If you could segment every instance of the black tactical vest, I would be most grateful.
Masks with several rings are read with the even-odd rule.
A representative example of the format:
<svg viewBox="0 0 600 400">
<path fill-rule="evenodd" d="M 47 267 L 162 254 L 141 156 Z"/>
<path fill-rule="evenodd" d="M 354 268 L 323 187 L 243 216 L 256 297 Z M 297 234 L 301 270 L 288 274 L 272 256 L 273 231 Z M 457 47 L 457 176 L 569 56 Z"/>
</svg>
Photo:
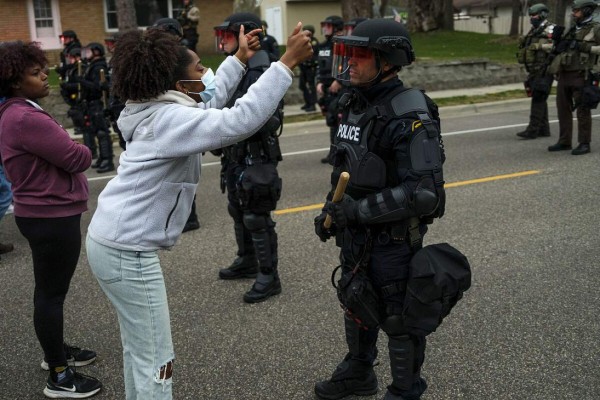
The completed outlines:
<svg viewBox="0 0 600 400">
<path fill-rule="evenodd" d="M 364 113 L 355 114 L 346 106 L 331 148 L 331 157 L 334 164 L 334 168 L 331 179 L 334 188 L 342 171 L 346 171 L 351 175 L 346 191 L 352 198 L 359 199 L 381 190 L 399 185 L 398 167 L 415 169 L 420 172 L 431 171 L 434 175 L 441 172 L 443 157 L 441 153 L 439 121 L 436 114 L 433 118 L 424 94 L 419 90 L 400 87 L 374 105 L 367 107 Z M 379 146 L 379 136 L 390 120 L 397 118 L 409 118 L 422 123 L 425 129 L 410 138 L 405 160 L 401 160 L 399 166 L 393 150 Z"/>
</svg>

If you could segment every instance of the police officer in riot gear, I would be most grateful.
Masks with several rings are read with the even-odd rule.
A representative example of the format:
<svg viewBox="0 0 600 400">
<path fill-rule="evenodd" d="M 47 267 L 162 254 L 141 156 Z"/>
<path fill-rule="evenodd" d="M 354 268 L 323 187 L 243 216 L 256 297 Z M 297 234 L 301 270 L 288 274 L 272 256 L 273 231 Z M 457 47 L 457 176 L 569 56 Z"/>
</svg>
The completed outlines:
<svg viewBox="0 0 600 400">
<path fill-rule="evenodd" d="M 183 5 L 184 7 L 177 19 L 182 27 L 184 40 L 181 42 L 195 53 L 198 40 L 197 28 L 200 17 L 200 10 L 194 5 L 192 0 L 183 0 Z"/>
<path fill-rule="evenodd" d="M 261 41 L 261 48 L 269 53 L 272 59 L 278 60 L 280 56 L 280 52 L 279 45 L 275 37 L 267 33 L 268 23 L 263 19 L 261 22 L 264 35 Z"/>
<path fill-rule="evenodd" d="M 367 18 L 362 17 L 358 17 L 350 20 L 344 23 L 344 35 L 347 36 L 352 35 L 353 30 L 355 29 L 358 24 L 367 20 Z"/>
<path fill-rule="evenodd" d="M 597 6 L 596 2 L 592 0 L 575 0 L 572 5 L 572 16 L 575 23 L 556 45 L 555 52 L 558 53 L 551 66 L 553 73 L 557 73 L 557 107 L 559 122 L 559 141 L 547 149 L 552 152 L 572 149 L 572 135 L 573 131 L 572 112 L 576 106 L 576 111 L 578 127 L 578 147 L 572 150 L 572 155 L 582 155 L 590 152 L 591 132 L 592 121 L 590 108 L 582 103 L 582 95 L 585 85 L 589 83 L 591 70 L 598 60 L 600 40 L 600 24 L 592 19 L 592 15 Z"/>
<path fill-rule="evenodd" d="M 58 37 L 63 45 L 63 49 L 60 54 L 60 65 L 56 68 L 56 72 L 58 73 L 62 80 L 65 80 L 66 75 L 69 68 L 69 63 L 67 62 L 70 51 L 75 48 L 81 48 L 81 44 L 78 38 L 76 33 L 72 30 L 66 30 Z"/>
<path fill-rule="evenodd" d="M 525 83 L 528 94 L 532 98 L 529 124 L 525 130 L 516 134 L 523 139 L 534 139 L 540 136 L 550 136 L 547 101 L 553 81 L 552 75 L 547 73 L 549 57 L 549 52 L 543 49 L 543 45 L 551 43 L 555 25 L 547 20 L 549 10 L 546 5 L 540 3 L 531 6 L 528 10 L 532 27 L 526 35 L 520 39 L 520 44 L 517 56 L 518 62 L 525 65 L 528 75 Z"/>
<path fill-rule="evenodd" d="M 81 58 L 81 47 L 73 47 L 69 52 L 66 60 L 68 68 L 66 71 L 64 79 L 60 84 L 60 92 L 64 102 L 70 106 L 67 114 L 72 120 L 75 134 L 80 135 L 84 133 L 85 127 L 85 121 L 84 116 L 86 111 L 82 99 L 82 94 L 81 87 L 77 80 L 84 69 Z M 96 149 L 94 145 L 90 150 L 92 150 L 92 157 L 96 158 Z"/>
<path fill-rule="evenodd" d="M 263 301 L 281 292 L 281 285 L 278 273 L 277 238 L 275 223 L 271 217 L 271 211 L 275 209 L 281 192 L 281 180 L 278 175 L 276 167 L 282 158 L 278 140 L 278 135 L 281 129 L 282 113 L 281 106 L 265 125 L 249 138 L 232 146 L 222 149 L 222 178 L 227 189 L 228 201 L 228 211 L 234 222 L 235 237 L 238 249 L 236 258 L 230 266 L 219 271 L 219 278 L 224 279 L 256 278 L 252 288 L 243 296 L 244 302 L 253 303 Z M 261 27 L 261 20 L 252 13 L 235 13 L 227 18 L 223 24 L 215 27 L 218 49 L 229 55 L 234 54 L 238 47 L 237 37 L 241 26 L 248 32 Z M 246 93 L 248 89 L 268 67 L 272 61 L 267 51 L 259 50 L 248 60 L 247 71 L 234 94 L 226 106 L 231 107 L 237 99 Z"/>
<path fill-rule="evenodd" d="M 333 190 L 328 195 L 322 214 L 315 218 L 315 232 L 324 241 L 334 236 L 341 251 L 342 280 L 351 281 L 360 273 L 370 282 L 376 306 L 371 307 L 371 314 L 358 314 L 348 307 L 345 314 L 345 329 L 348 352 L 330 379 L 315 384 L 315 393 L 322 399 L 338 399 L 350 395 L 373 395 L 379 390 L 373 366 L 379 329 L 388 334 L 392 381 L 385 395 L 384 400 L 419 399 L 427 386 L 420 374 L 425 352 L 425 334 L 403 326 L 402 314 L 409 262 L 413 254 L 421 248 L 423 236 L 434 219 L 443 215 L 445 200 L 442 171 L 444 157 L 437 106 L 419 90 L 405 88 L 397 76 L 402 67 L 411 64 L 415 57 L 408 32 L 402 24 L 389 19 L 370 19 L 357 26 L 351 36 L 334 37 L 334 78 L 348 82 L 352 89 L 340 99 L 342 117 L 330 152 L 333 165 L 331 180 L 334 189 L 341 172 L 349 172 L 350 178 L 346 193 L 340 202 L 331 202 Z M 327 214 L 333 218 L 333 225 L 328 229 L 323 225 Z M 377 315 L 377 324 L 365 325 L 370 315 Z"/>
<path fill-rule="evenodd" d="M 326 117 L 326 123 L 330 130 L 330 142 L 333 143 L 334 136 L 337 130 L 338 120 L 337 97 L 342 85 L 332 77 L 332 73 L 333 37 L 337 35 L 343 35 L 344 23 L 342 18 L 334 15 L 326 18 L 321 23 L 321 29 L 322 33 L 325 37 L 325 41 L 319 45 L 316 84 L 318 103 L 324 116 Z M 320 161 L 324 163 L 329 162 L 329 157 L 325 157 Z"/>
<path fill-rule="evenodd" d="M 316 110 L 315 105 L 317 101 L 316 88 L 316 75 L 318 51 L 319 42 L 314 38 L 315 28 L 311 25 L 305 25 L 303 28 L 311 33 L 311 45 L 313 48 L 313 57 L 310 59 L 305 61 L 300 64 L 300 69 L 299 86 L 303 94 L 304 104 L 301 109 L 307 112 L 311 112 Z"/>
<path fill-rule="evenodd" d="M 87 45 L 82 51 L 82 55 L 89 63 L 84 73 L 83 77 L 79 79 L 84 94 L 83 97 L 85 99 L 87 108 L 87 124 L 84 136 L 84 143 L 88 146 L 92 144 L 96 137 L 98 141 L 99 157 L 93 167 L 96 168 L 98 173 L 102 173 L 109 172 L 114 170 L 112 139 L 110 135 L 109 125 L 105 116 L 105 109 L 109 105 L 103 103 L 104 94 L 109 92 L 108 75 L 109 69 L 105 57 L 104 45 L 94 42 Z M 101 74 L 102 69 L 105 75 L 106 81 L 102 83 Z"/>
</svg>

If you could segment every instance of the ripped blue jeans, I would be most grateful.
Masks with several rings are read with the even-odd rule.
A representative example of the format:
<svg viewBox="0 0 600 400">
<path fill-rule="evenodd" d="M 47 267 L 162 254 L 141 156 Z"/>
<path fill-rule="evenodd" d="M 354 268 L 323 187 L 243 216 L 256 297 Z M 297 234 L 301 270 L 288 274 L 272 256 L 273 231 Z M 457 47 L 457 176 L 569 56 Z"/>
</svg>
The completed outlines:
<svg viewBox="0 0 600 400">
<path fill-rule="evenodd" d="M 127 400 L 172 400 L 172 377 L 174 353 L 171 334 L 169 310 L 165 285 L 159 259 L 156 251 L 142 252 L 120 250 L 105 246 L 95 241 L 88 236 L 86 240 L 87 257 L 92 270 L 102 289 L 116 309 L 119 321 L 123 351 L 125 391 Z"/>
</svg>

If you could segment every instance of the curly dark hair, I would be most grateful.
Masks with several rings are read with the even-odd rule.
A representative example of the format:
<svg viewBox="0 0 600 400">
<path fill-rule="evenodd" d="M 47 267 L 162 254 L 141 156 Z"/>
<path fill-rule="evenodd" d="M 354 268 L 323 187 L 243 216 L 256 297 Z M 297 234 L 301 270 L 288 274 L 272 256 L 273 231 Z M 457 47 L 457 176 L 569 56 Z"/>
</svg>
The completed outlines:
<svg viewBox="0 0 600 400">
<path fill-rule="evenodd" d="M 179 39 L 173 35 L 158 29 L 149 29 L 144 32 L 138 31 L 129 31 L 120 36 L 116 44 L 111 62 L 112 70 L 112 89 L 115 95 L 122 99 L 141 101 L 153 98 L 171 89 L 175 89 L 175 84 L 178 80 L 186 78 L 186 69 L 193 60 L 187 49 L 179 43 Z"/>
<path fill-rule="evenodd" d="M 21 41 L 14 41 L 0 44 L 0 96 L 7 97 L 11 97 L 13 90 L 12 85 L 21 81 L 25 69 L 31 67 L 38 65 L 44 68 L 48 62 L 44 53 L 37 42 L 33 42 L 25 43 Z"/>
</svg>

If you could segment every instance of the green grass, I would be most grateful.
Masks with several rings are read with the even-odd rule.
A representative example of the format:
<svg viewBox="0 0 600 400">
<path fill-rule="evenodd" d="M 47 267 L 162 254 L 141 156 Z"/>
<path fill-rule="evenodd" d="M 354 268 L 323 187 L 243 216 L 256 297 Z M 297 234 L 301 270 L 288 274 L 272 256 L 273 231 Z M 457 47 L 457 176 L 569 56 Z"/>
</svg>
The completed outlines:
<svg viewBox="0 0 600 400">
<path fill-rule="evenodd" d="M 426 33 L 416 33 L 411 35 L 412 40 L 417 60 L 422 61 L 430 60 L 435 61 L 465 60 L 486 58 L 492 61 L 502 63 L 516 63 L 516 54 L 518 46 L 518 39 L 502 35 L 481 34 L 469 32 L 447 31 L 434 31 Z"/>
</svg>

